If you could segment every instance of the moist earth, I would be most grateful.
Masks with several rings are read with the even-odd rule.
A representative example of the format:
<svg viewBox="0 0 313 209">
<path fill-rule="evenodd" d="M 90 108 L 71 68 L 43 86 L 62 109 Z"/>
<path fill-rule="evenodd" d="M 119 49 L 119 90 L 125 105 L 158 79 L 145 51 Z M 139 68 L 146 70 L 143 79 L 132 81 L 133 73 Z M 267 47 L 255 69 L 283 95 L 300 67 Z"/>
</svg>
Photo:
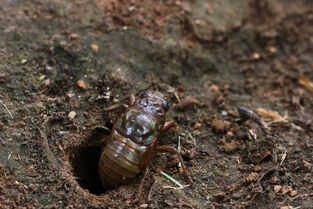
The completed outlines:
<svg viewBox="0 0 313 209">
<path fill-rule="evenodd" d="M 125 0 L 65 0 L 1 0 L 0 11 L 0 208 L 282 208 L 312 208 L 313 204 L 313 123 L 313 61 L 313 5 L 311 0 L 288 1 L 284 0 L 191 1 Z M 176 122 L 177 126 L 162 135 L 160 144 L 178 147 L 193 181 L 192 185 L 183 174 L 177 156 L 173 154 L 156 152 L 147 172 L 127 184 L 107 190 L 101 184 L 97 170 L 99 157 L 116 119 L 125 109 L 108 110 L 111 106 L 126 102 L 130 94 L 136 95 L 149 90 L 157 90 L 166 96 L 170 105 L 167 118 Z M 240 117 L 237 110 L 239 106 L 258 113 L 265 122 L 267 132 L 252 119 Z M 168 174 L 183 186 L 174 183 L 162 173 Z"/>
</svg>

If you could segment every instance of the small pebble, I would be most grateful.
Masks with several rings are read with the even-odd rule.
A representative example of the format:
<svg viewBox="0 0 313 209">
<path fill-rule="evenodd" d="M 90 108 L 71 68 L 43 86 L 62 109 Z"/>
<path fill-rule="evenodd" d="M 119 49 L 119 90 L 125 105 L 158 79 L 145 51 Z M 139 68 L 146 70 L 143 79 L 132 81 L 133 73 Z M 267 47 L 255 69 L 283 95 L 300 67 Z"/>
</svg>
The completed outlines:
<svg viewBox="0 0 313 209">
<path fill-rule="evenodd" d="M 70 119 L 74 119 L 76 115 L 76 112 L 74 111 L 70 111 L 72 112 L 69 112 L 68 116 Z"/>
<path fill-rule="evenodd" d="M 77 82 L 77 86 L 82 89 L 87 89 L 87 87 L 84 81 L 82 80 L 78 80 Z"/>
<path fill-rule="evenodd" d="M 75 33 L 71 33 L 70 35 L 70 39 L 74 40 L 79 39 L 80 39 L 80 35 Z"/>
<path fill-rule="evenodd" d="M 194 126 L 194 128 L 198 129 L 202 127 L 202 124 L 200 123 L 196 123 Z"/>
<path fill-rule="evenodd" d="M 215 91 L 219 91 L 219 86 L 212 84 L 214 85 L 209 86 L 208 89 L 209 90 L 215 92 Z"/>
<path fill-rule="evenodd" d="M 227 135 L 227 137 L 231 138 L 232 136 L 233 138 L 234 134 L 232 131 L 228 131 L 226 135 Z"/>
<path fill-rule="evenodd" d="M 277 49 L 274 47 L 269 47 L 268 50 L 271 54 L 276 54 L 277 53 Z"/>
<path fill-rule="evenodd" d="M 282 189 L 282 194 L 284 195 L 291 191 L 291 187 L 289 186 L 283 186 Z"/>
<path fill-rule="evenodd" d="M 43 82 L 43 83 L 45 86 L 49 86 L 50 84 L 50 79 L 45 79 Z"/>
<path fill-rule="evenodd" d="M 279 179 L 276 177 L 272 177 L 271 182 L 275 184 L 275 183 L 279 182 Z"/>
<path fill-rule="evenodd" d="M 282 187 L 283 186 L 277 185 L 275 186 L 274 187 L 274 191 L 275 193 L 279 193 L 281 191 Z"/>
<path fill-rule="evenodd" d="M 98 52 L 99 47 L 98 46 L 97 44 L 91 44 L 90 47 L 91 48 L 93 52 Z"/>
<path fill-rule="evenodd" d="M 227 116 L 228 114 L 228 112 L 224 110 L 221 112 L 222 116 Z"/>
<path fill-rule="evenodd" d="M 45 64 L 45 70 L 50 71 L 53 69 L 52 66 L 51 66 L 47 64 L 46 66 Z"/>
<path fill-rule="evenodd" d="M 261 58 L 261 55 L 258 53 L 254 53 L 252 56 L 253 59 L 257 60 Z"/>
<path fill-rule="evenodd" d="M 292 197 L 294 197 L 298 195 L 297 191 L 296 190 L 292 190 L 292 192 L 291 190 L 289 195 Z"/>
<path fill-rule="evenodd" d="M 21 62 L 21 64 L 25 64 L 27 61 L 27 59 L 22 59 Z"/>
</svg>

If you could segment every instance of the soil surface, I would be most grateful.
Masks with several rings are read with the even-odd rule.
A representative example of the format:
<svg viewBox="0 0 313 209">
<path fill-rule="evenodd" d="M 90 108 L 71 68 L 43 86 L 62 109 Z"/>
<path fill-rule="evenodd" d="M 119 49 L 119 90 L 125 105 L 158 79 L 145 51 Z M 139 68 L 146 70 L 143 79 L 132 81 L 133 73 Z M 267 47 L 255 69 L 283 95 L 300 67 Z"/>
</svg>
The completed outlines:
<svg viewBox="0 0 313 209">
<path fill-rule="evenodd" d="M 139 0 L 66 0 L 1 0 L 0 13 L 0 208 L 282 208 L 313 208 L 313 49 L 313 5 L 311 0 L 286 1 L 244 0 L 177 1 Z M 180 148 L 182 157 L 193 180 L 192 185 L 182 173 L 177 156 L 169 153 L 155 153 L 145 177 L 139 176 L 128 184 L 107 190 L 101 184 L 97 170 L 100 153 L 115 121 L 125 109 L 121 108 L 106 112 L 107 107 L 126 101 L 131 93 L 137 95 L 147 89 L 161 91 L 167 98 L 171 107 L 166 118 L 176 121 L 177 126 L 161 136 L 161 144 Z M 249 109 L 250 115 L 240 115 L 237 110 L 239 106 Z M 161 173 L 166 173 L 179 182 L 183 187 L 176 185 Z M 252 112 L 258 113 L 263 123 Z"/>
</svg>

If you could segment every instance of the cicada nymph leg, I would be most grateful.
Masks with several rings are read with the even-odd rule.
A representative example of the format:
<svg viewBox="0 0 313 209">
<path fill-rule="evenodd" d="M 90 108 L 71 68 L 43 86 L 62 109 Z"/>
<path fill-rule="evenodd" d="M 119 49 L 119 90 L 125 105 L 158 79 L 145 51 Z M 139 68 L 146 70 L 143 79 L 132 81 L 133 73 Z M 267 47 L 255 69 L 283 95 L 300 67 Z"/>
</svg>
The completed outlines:
<svg viewBox="0 0 313 209">
<path fill-rule="evenodd" d="M 119 102 L 115 104 L 114 104 L 111 106 L 104 108 L 104 111 L 112 111 L 117 109 L 121 107 L 124 107 L 126 109 L 132 106 L 134 103 L 136 99 L 134 95 L 132 93 L 129 97 L 128 102 L 128 104 L 126 104 Z"/>
<path fill-rule="evenodd" d="M 174 121 L 166 121 L 162 129 L 162 133 L 163 132 L 169 131 L 168 130 L 176 125 Z"/>
</svg>

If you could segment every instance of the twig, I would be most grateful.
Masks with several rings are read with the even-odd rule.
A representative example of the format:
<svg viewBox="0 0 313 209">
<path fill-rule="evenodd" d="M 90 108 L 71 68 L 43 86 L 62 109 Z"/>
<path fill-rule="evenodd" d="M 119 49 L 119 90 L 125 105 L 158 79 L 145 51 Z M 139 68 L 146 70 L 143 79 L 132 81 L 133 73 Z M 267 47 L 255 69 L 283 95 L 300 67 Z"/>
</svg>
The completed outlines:
<svg viewBox="0 0 313 209">
<path fill-rule="evenodd" d="M 2 101 L 1 99 L 0 101 L 1 103 L 7 111 L 12 119 L 14 119 L 14 118 L 10 111 L 7 107 Z"/>
<path fill-rule="evenodd" d="M 181 188 L 183 188 L 185 187 L 181 184 L 175 179 L 169 175 L 162 171 L 161 170 L 161 174 L 177 185 Z"/>
<path fill-rule="evenodd" d="M 161 188 L 168 189 L 181 190 L 185 188 L 190 186 L 191 185 L 186 185 L 183 187 L 175 187 L 164 185 L 165 186 L 161 186 L 163 187 Z"/>
<path fill-rule="evenodd" d="M 287 154 L 287 150 L 286 149 L 282 155 L 282 158 L 280 163 L 280 167 L 286 158 Z"/>
<path fill-rule="evenodd" d="M 263 120 L 263 119 L 258 116 L 255 112 L 247 108 L 240 106 L 238 106 L 237 109 L 239 113 L 240 117 L 243 121 L 250 119 L 254 121 L 254 122 L 258 124 L 261 129 L 267 136 L 270 135 L 269 130 L 267 125 Z"/>
<path fill-rule="evenodd" d="M 7 159 L 9 160 L 11 157 L 13 152 L 11 151 L 9 154 Z"/>
<path fill-rule="evenodd" d="M 181 140 L 179 135 L 178 138 L 178 145 L 177 150 L 180 154 L 181 150 Z M 179 161 L 178 167 L 181 167 L 182 166 L 180 162 Z"/>
<path fill-rule="evenodd" d="M 127 105 L 122 103 L 117 103 L 119 104 L 115 104 L 111 106 L 107 107 L 102 110 L 107 111 L 112 111 L 117 109 L 121 107 L 128 108 L 128 106 Z"/>
<path fill-rule="evenodd" d="M 186 131 L 187 133 L 192 140 L 195 148 L 196 148 L 196 141 L 194 137 L 192 135 L 187 129 Z"/>
</svg>

